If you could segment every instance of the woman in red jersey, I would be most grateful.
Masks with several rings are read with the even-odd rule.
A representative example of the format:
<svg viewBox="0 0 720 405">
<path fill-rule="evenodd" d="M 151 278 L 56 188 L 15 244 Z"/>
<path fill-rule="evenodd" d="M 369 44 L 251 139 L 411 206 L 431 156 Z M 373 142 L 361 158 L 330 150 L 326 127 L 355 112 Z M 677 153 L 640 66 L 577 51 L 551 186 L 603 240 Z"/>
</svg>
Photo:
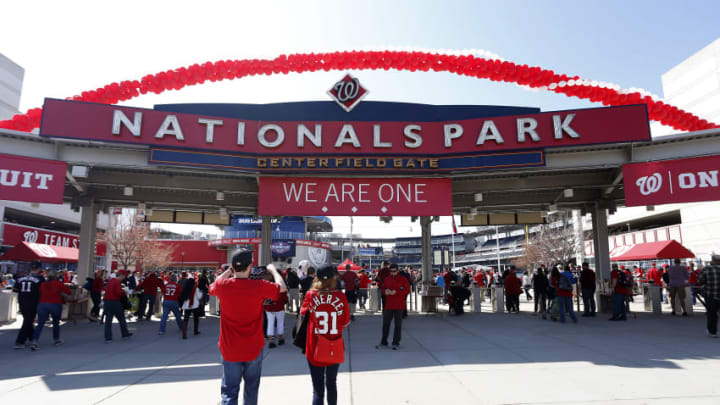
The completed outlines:
<svg viewBox="0 0 720 405">
<path fill-rule="evenodd" d="M 342 334 L 343 329 L 350 323 L 350 317 L 348 303 L 345 294 L 336 289 L 335 267 L 327 264 L 318 270 L 311 288 L 305 296 L 300 313 L 308 318 L 306 346 L 306 356 L 308 360 L 313 386 L 313 405 L 324 404 L 325 391 L 327 387 L 327 404 L 332 405 L 337 405 L 337 389 L 336 380 L 339 366 L 344 360 L 344 344 Z"/>
</svg>

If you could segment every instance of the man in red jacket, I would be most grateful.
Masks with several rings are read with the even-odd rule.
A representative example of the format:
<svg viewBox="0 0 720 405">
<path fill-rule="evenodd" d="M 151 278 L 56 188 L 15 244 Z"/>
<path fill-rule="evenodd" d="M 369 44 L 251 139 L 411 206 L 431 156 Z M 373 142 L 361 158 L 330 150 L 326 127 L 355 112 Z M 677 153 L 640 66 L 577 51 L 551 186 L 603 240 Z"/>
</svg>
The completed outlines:
<svg viewBox="0 0 720 405">
<path fill-rule="evenodd" d="M 149 321 L 153 313 L 158 290 L 162 289 L 163 283 L 153 271 L 142 281 L 138 287 L 138 290 L 143 290 L 138 312 L 138 320 L 142 320 L 145 313 L 146 306 L 149 302 L 149 308 L 146 316 Z"/>
<path fill-rule="evenodd" d="M 124 309 L 121 303 L 122 299 L 125 293 L 122 288 L 122 282 L 129 273 L 125 270 L 119 270 L 115 278 L 110 279 L 105 287 L 105 294 L 103 298 L 104 302 L 103 309 L 104 307 L 105 321 L 104 330 L 106 343 L 112 342 L 112 324 L 113 318 L 117 318 L 120 326 L 122 338 L 125 340 L 129 339 L 133 334 L 128 331 L 126 320 L 124 314 Z"/>
<path fill-rule="evenodd" d="M 410 289 L 409 283 L 405 277 L 399 275 L 399 270 L 397 264 L 392 264 L 389 268 L 389 276 L 385 277 L 382 284 L 382 293 L 385 298 L 385 306 L 383 310 L 382 336 L 380 344 L 375 347 L 379 349 L 388 347 L 388 339 L 390 324 L 394 319 L 394 328 L 392 346 L 392 350 L 397 350 L 401 339 L 402 317 L 405 306 L 406 297 L 409 293 Z"/>
</svg>

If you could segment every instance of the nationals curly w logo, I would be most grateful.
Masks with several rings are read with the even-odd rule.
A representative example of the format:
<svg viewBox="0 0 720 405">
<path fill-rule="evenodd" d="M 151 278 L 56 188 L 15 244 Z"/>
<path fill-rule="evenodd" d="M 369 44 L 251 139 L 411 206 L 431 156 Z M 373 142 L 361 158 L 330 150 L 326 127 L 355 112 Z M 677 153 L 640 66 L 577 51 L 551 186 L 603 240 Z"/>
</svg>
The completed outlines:
<svg viewBox="0 0 720 405">
<path fill-rule="evenodd" d="M 639 188 L 640 193 L 645 196 L 656 192 L 660 190 L 662 186 L 662 177 L 659 173 L 655 173 L 649 176 L 645 176 L 641 177 L 636 180 L 636 184 Z"/>
<path fill-rule="evenodd" d="M 344 78 L 334 84 L 332 88 L 327 93 L 347 112 L 352 110 L 368 92 L 360 83 L 358 79 L 347 74 Z"/>
</svg>

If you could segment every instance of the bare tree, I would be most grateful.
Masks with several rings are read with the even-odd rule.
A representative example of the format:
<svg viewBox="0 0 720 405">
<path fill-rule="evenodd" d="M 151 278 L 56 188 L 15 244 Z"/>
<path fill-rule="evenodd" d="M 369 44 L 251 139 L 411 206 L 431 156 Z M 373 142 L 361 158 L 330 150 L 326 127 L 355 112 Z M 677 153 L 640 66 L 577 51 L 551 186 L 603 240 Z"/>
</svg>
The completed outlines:
<svg viewBox="0 0 720 405">
<path fill-rule="evenodd" d="M 137 258 L 143 269 L 147 271 L 162 270 L 169 266 L 171 262 L 174 249 L 169 245 L 163 245 L 158 242 L 159 233 L 154 231 L 150 231 L 140 245 L 138 251 Z"/>
<path fill-rule="evenodd" d="M 568 214 L 564 212 L 559 212 L 556 219 L 548 224 L 540 225 L 537 232 L 532 236 L 525 250 L 522 260 L 523 264 L 530 265 L 543 263 L 549 265 L 560 263 L 568 263 L 575 257 L 577 241 L 572 226 L 569 222 L 569 218 Z"/>
<path fill-rule="evenodd" d="M 137 222 L 133 217 L 128 218 L 123 218 L 114 228 L 103 234 L 98 235 L 98 238 L 105 241 L 108 248 L 121 269 L 127 269 L 136 264 L 142 246 L 149 231 L 145 224 Z"/>
</svg>

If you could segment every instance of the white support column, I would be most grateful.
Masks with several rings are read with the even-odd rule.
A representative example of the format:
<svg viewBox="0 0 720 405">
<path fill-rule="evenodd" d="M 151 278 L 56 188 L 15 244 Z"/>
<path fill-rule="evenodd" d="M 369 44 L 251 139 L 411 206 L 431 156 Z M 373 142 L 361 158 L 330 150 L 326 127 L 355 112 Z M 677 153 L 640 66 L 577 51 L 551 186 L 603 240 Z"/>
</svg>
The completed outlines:
<svg viewBox="0 0 720 405">
<path fill-rule="evenodd" d="M 422 271 L 422 278 L 423 290 L 426 291 L 428 286 L 432 283 L 432 274 L 433 276 L 432 265 L 433 257 L 431 237 L 431 217 L 422 216 L 424 217 L 420 217 L 421 233 Z M 436 297 L 421 296 L 421 312 L 436 312 Z"/>
<path fill-rule="evenodd" d="M 596 291 L 596 299 L 598 312 L 606 312 L 611 311 L 611 304 L 607 297 L 609 296 L 600 293 L 610 293 L 608 287 L 610 276 L 610 264 L 608 234 L 607 221 L 607 211 L 604 206 L 597 204 L 591 211 L 591 216 L 593 231 L 593 239 L 595 263 L 596 277 L 598 287 Z"/>
<path fill-rule="evenodd" d="M 261 244 L 260 259 L 259 261 L 260 265 L 268 265 L 272 263 L 272 251 L 271 247 L 272 243 L 272 228 L 271 217 L 267 216 L 262 216 L 261 235 Z"/>
<path fill-rule="evenodd" d="M 576 261 L 577 265 L 581 265 L 585 260 L 585 251 L 583 222 L 583 218 L 580 210 L 572 210 L 573 220 L 573 229 L 575 237 L 576 245 L 575 249 Z"/>
<path fill-rule="evenodd" d="M 90 202 L 88 206 L 81 207 L 81 222 L 80 235 L 79 254 L 77 272 L 77 278 L 79 283 L 83 284 L 85 279 L 94 273 L 95 254 L 95 250 L 97 231 L 97 218 L 98 210 L 94 202 Z"/>
<path fill-rule="evenodd" d="M 607 221 L 607 211 L 605 207 L 596 206 L 592 211 L 593 241 L 596 272 L 598 280 L 609 280 L 610 276 L 610 268 L 609 247 Z"/>
</svg>

